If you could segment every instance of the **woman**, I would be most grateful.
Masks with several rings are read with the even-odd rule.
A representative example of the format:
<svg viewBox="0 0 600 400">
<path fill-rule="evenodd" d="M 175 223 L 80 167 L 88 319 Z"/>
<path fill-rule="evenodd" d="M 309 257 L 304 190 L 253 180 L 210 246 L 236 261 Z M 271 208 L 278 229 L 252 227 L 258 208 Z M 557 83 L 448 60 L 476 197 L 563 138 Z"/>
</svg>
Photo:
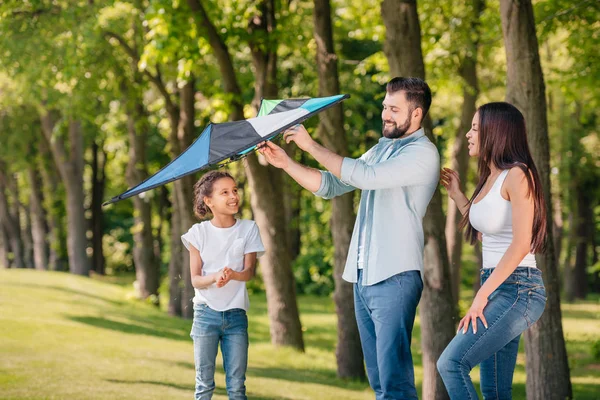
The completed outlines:
<svg viewBox="0 0 600 400">
<path fill-rule="evenodd" d="M 471 130 L 466 134 L 470 156 L 478 157 L 478 183 L 470 201 L 460 190 L 458 173 L 446 168 L 441 173 L 441 182 L 464 216 L 460 228 L 467 228 L 466 236 L 473 245 L 479 237 L 482 241 L 483 264 L 481 272 L 481 286 L 468 312 L 460 321 L 457 334 L 441 355 L 437 366 L 451 399 L 478 399 L 477 394 L 469 375 L 470 370 L 480 363 L 481 389 L 485 399 L 512 399 L 512 381 L 521 333 L 538 320 L 545 307 L 546 295 L 541 273 L 536 264 L 534 253 L 542 251 L 544 247 L 546 227 L 546 212 L 540 179 L 528 147 L 524 117 L 517 108 L 508 103 L 498 102 L 480 106 L 473 119 Z"/>
</svg>

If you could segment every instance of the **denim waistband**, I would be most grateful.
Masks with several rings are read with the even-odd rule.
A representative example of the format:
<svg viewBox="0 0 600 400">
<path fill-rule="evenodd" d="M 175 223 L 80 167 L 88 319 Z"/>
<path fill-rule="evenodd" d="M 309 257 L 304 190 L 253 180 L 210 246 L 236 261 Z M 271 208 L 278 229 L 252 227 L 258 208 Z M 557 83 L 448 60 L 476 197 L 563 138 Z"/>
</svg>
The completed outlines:
<svg viewBox="0 0 600 400">
<path fill-rule="evenodd" d="M 542 273 L 540 269 L 531 267 L 517 267 L 509 277 L 507 277 L 504 283 L 517 283 L 520 281 L 542 282 Z M 494 270 L 494 268 L 488 268 L 486 269 L 481 269 L 481 279 L 486 280 L 491 274 Z"/>
</svg>

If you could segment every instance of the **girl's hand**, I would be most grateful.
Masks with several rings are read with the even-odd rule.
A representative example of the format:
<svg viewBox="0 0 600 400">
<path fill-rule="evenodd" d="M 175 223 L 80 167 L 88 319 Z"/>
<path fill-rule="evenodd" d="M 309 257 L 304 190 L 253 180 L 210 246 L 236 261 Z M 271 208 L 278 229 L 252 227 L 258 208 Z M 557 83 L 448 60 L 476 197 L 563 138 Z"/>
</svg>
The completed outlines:
<svg viewBox="0 0 600 400">
<path fill-rule="evenodd" d="M 220 275 L 218 279 L 217 278 L 216 286 L 219 288 L 224 286 L 231 280 L 233 273 L 233 271 L 229 268 L 224 266 L 223 270 L 220 271 Z"/>
<path fill-rule="evenodd" d="M 463 333 L 464 335 L 467 331 L 469 323 L 470 322 L 472 326 L 473 335 L 477 333 L 477 318 L 480 318 L 482 322 L 486 329 L 488 328 L 487 322 L 483 313 L 483 311 L 488 302 L 487 298 L 482 297 L 478 294 L 473 301 L 471 307 L 465 316 L 461 320 L 459 324 L 457 332 L 463 329 Z"/>
<path fill-rule="evenodd" d="M 454 200 L 461 192 L 460 187 L 460 178 L 457 172 L 451 169 L 447 168 L 443 168 L 441 172 L 440 181 L 441 183 L 446 189 L 450 198 Z"/>
<path fill-rule="evenodd" d="M 277 168 L 286 168 L 289 163 L 289 157 L 283 149 L 277 145 L 269 141 L 267 141 L 259 144 L 257 147 L 259 151 L 265 158 L 267 162 Z"/>
</svg>

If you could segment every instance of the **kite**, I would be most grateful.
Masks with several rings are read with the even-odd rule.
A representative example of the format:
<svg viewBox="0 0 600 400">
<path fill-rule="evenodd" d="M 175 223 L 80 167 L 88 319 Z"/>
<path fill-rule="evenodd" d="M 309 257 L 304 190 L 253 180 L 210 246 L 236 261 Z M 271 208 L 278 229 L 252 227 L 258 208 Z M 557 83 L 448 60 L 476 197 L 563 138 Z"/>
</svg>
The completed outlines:
<svg viewBox="0 0 600 400">
<path fill-rule="evenodd" d="M 225 163 L 239 160 L 254 150 L 259 143 L 273 139 L 289 128 L 301 123 L 308 118 L 350 97 L 349 95 L 336 95 L 336 96 L 302 99 L 294 99 L 262 100 L 257 117 L 240 121 L 220 123 L 210 123 L 199 136 L 185 151 L 156 173 L 137 185 L 103 204 L 107 205 L 136 195 L 181 178 L 187 175 Z"/>
</svg>

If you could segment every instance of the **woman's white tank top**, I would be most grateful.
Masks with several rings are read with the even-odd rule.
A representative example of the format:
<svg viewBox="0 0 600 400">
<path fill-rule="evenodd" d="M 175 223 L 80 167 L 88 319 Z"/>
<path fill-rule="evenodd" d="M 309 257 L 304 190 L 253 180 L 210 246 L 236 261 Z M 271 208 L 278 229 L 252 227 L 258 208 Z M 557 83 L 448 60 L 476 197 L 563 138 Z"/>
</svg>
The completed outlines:
<svg viewBox="0 0 600 400">
<path fill-rule="evenodd" d="M 482 233 L 482 244 L 483 268 L 495 268 L 513 240 L 512 223 L 512 211 L 511 202 L 503 198 L 501 194 L 501 189 L 508 174 L 509 170 L 505 170 L 500 173 L 489 192 L 481 199 L 471 204 L 469 215 L 471 225 L 477 230 Z M 532 253 L 528 253 L 525 258 L 517 265 L 523 267 L 537 267 L 535 257 Z"/>
</svg>

